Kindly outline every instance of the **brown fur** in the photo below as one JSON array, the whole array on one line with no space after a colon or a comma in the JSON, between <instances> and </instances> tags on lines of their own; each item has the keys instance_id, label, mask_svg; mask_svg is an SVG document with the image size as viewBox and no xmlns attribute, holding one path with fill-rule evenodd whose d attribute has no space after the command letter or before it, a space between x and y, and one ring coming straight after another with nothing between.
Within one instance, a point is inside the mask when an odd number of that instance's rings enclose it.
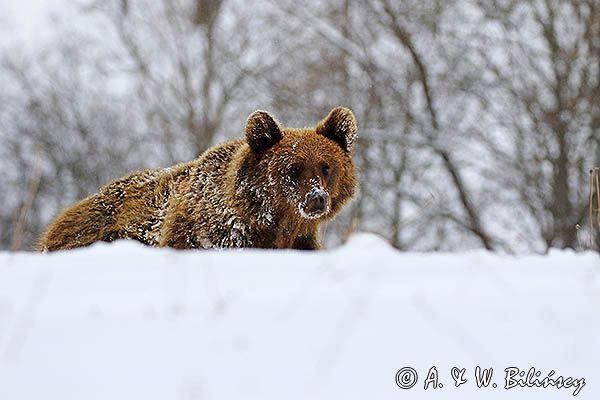
<instances>
[{"instance_id":1,"label":"brown fur","mask_svg":"<svg viewBox=\"0 0 600 400\"><path fill-rule=\"evenodd\" d=\"M355 192L355 173L351 156L352 144L357 132L354 116L349 109L337 107L313 129L282 128L267 112L257 111L248 118L245 139L234 140L209 149L195 160L166 169L137 172L108 184L97 193L62 211L49 226L38 242L42 251L51 251L85 246L97 241L111 241L122 238L130 238L152 246L168 246L176 248L209 248L242 247L316 249L320 247L317 232L319 224L334 217ZM308 194L310 190L325 193L327 210L321 215L306 214Z\"/></svg>"}]
</instances>

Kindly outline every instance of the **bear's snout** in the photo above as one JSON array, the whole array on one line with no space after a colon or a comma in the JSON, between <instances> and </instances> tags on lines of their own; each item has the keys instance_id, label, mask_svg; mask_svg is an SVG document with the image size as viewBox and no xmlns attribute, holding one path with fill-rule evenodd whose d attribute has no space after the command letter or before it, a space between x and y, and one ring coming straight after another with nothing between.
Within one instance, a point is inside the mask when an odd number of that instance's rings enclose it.
<instances>
[{"instance_id":1,"label":"bear's snout","mask_svg":"<svg viewBox=\"0 0 600 400\"><path fill-rule=\"evenodd\" d=\"M325 210L326 202L326 198L323 192L309 192L306 197L307 211L314 212L320 212Z\"/></svg>"},{"instance_id":2,"label":"bear's snout","mask_svg":"<svg viewBox=\"0 0 600 400\"><path fill-rule=\"evenodd\" d=\"M302 215L306 218L317 218L326 213L328 209L329 196L327 192L322 188L318 187L314 187L306 193L304 201L301 205L301 209Z\"/></svg>"}]
</instances>

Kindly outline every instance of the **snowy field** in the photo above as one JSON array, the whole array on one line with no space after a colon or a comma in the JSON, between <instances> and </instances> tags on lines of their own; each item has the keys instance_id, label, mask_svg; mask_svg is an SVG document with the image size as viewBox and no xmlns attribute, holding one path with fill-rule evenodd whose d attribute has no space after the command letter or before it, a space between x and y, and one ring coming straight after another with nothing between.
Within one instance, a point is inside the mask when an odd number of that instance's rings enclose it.
<instances>
[{"instance_id":1,"label":"snowy field","mask_svg":"<svg viewBox=\"0 0 600 400\"><path fill-rule=\"evenodd\" d=\"M286 251L213 251L187 252L147 248L132 242L96 245L91 248L53 255L0 253L0 399L87 399L396 399L411 398L464 399L569 399L580 385L576 398L600 399L600 260L596 254L553 251L550 255L515 258L477 251L460 254L406 254L395 251L376 236L356 235L343 248L317 253ZM505 387L508 367L516 367L526 372L533 366L542 378L572 377L569 388ZM405 367L413 367L419 379L412 389L401 389L396 382L396 372ZM475 367L494 368L488 387L476 388ZM424 390L425 381L432 366L438 373L438 387ZM465 383L456 388L451 368L464 368ZM399 375L401 385L410 385L409 371Z\"/></svg>"}]
</instances>

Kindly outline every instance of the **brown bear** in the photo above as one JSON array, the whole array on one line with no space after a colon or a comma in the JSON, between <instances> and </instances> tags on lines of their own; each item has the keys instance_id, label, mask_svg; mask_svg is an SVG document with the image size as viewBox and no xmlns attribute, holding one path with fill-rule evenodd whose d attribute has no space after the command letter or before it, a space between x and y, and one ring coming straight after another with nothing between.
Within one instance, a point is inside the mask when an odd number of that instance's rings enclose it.
<instances>
[{"instance_id":1,"label":"brown bear","mask_svg":"<svg viewBox=\"0 0 600 400\"><path fill-rule=\"evenodd\" d=\"M176 248L220 248L237 247L319 249L318 228L321 223L334 217L353 195L356 187L355 169L352 159L352 147L357 134L357 125L352 110L338 106L313 128L283 128L268 112L256 111L248 117L245 129L245 139L233 140L209 149L193 161L169 168L137 172L108 184L97 193L62 211L41 236L38 247L42 252L81 247L99 241L111 241L122 238L134 239L151 246L168 246Z\"/></svg>"}]
</instances>

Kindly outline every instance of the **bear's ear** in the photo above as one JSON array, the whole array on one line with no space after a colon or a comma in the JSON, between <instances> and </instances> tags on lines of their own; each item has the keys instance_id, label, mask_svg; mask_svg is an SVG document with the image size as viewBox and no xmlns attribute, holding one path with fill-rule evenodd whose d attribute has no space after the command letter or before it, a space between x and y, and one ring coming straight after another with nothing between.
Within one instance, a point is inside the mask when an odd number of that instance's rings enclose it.
<instances>
[{"instance_id":1,"label":"bear's ear","mask_svg":"<svg viewBox=\"0 0 600 400\"><path fill-rule=\"evenodd\" d=\"M246 140L250 147L255 152L261 152L269 148L279 141L282 137L281 128L275 119L265 111L258 110L250 115L247 120L245 130Z\"/></svg>"},{"instance_id":2,"label":"bear's ear","mask_svg":"<svg viewBox=\"0 0 600 400\"><path fill-rule=\"evenodd\" d=\"M346 151L350 152L357 134L357 124L353 113L350 109L343 107L337 107L332 109L326 118L319 122L316 127L316 132L328 138L333 140L341 146Z\"/></svg>"}]
</instances>

